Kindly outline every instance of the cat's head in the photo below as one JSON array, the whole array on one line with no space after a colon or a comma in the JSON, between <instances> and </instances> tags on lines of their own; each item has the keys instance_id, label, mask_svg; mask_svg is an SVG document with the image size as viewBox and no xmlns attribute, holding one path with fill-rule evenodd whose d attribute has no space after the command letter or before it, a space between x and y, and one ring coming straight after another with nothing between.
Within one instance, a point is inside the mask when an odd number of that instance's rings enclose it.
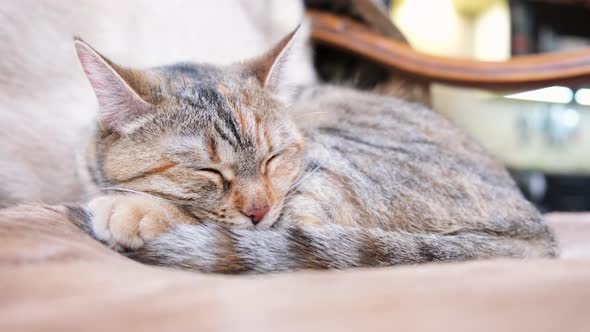
<instances>
[{"instance_id":1,"label":"cat's head","mask_svg":"<svg viewBox=\"0 0 590 332\"><path fill-rule=\"evenodd\" d=\"M97 133L87 149L86 156L92 178L101 188L112 187L151 194L175 202L200 219L238 228L270 227L277 219L286 195L301 173L302 166L303 137L286 113L284 82L285 65L289 60L295 32L283 39L272 49L261 57L225 67L188 63L141 70L119 66L100 54L79 38L75 42L78 57L94 91L99 105Z\"/></svg>"}]
</instances>

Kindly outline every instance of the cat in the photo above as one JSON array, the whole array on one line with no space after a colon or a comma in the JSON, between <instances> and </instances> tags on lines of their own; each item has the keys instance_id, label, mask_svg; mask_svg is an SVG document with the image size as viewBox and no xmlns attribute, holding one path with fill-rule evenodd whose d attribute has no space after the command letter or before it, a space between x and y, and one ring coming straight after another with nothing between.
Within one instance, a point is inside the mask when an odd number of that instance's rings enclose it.
<instances>
[{"instance_id":1,"label":"cat","mask_svg":"<svg viewBox=\"0 0 590 332\"><path fill-rule=\"evenodd\" d=\"M381 266L500 257L550 257L558 254L554 236L536 209L525 200L502 165L439 114L419 104L336 86L301 86L289 90L285 69L301 44L294 31L261 57L226 66L184 63L143 70L122 67L107 59L82 40L76 40L77 55L99 101L98 126L85 152L86 166L94 185L107 191L89 202L86 210L70 209L77 223L99 240L141 262L198 271L227 273L291 271L301 269L341 269L353 267Z\"/></svg>"}]
</instances>

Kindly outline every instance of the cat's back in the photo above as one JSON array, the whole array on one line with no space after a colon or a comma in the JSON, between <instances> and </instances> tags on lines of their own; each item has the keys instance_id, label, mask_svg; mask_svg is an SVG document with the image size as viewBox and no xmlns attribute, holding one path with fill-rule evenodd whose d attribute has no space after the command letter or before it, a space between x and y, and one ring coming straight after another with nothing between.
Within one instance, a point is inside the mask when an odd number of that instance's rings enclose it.
<instances>
[{"instance_id":1,"label":"cat's back","mask_svg":"<svg viewBox=\"0 0 590 332\"><path fill-rule=\"evenodd\" d=\"M439 114L421 105L400 100L347 89L327 86L303 90L293 110L294 117L306 133L308 171L314 170L313 175L301 185L301 190L317 190L318 186L326 187L326 183L334 184L330 190L346 192L339 199L354 202L355 210L349 213L359 216L366 212L360 219L374 221L375 226L391 226L391 220L404 220L406 224L394 226L405 229L420 227L433 231L447 229L458 222L471 224L507 220L540 220L540 214L525 200L501 163L491 156L476 142Z\"/></svg>"}]
</instances>

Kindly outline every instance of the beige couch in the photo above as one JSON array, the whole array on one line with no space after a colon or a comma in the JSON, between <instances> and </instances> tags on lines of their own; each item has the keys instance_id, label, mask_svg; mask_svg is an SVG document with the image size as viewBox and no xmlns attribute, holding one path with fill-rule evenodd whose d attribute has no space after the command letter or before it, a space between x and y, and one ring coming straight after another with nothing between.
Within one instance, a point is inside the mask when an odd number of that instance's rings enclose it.
<instances>
[{"instance_id":1,"label":"beige couch","mask_svg":"<svg viewBox=\"0 0 590 332\"><path fill-rule=\"evenodd\" d=\"M558 260L505 260L327 272L306 272L258 276L237 276L205 275L142 265L110 251L69 223L60 208L42 207L23 207L0 210L0 331L272 331L523 331L590 331L590 233L590 215L550 215L546 218L554 225L561 242L565 258Z\"/></svg>"}]
</instances>

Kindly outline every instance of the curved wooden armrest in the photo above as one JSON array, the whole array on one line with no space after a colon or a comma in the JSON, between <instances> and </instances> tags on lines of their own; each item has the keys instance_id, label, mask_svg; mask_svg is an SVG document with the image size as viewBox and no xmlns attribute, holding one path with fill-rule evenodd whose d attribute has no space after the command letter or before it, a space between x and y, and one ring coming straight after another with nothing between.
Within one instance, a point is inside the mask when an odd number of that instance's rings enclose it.
<instances>
[{"instance_id":1,"label":"curved wooden armrest","mask_svg":"<svg viewBox=\"0 0 590 332\"><path fill-rule=\"evenodd\" d=\"M395 71L399 71L423 80L466 86L500 90L532 88L558 84L572 84L590 81L590 49L558 53L518 56L504 62L488 62L428 55L414 50L406 44L383 36L352 20L323 12L308 10L307 15L312 24L312 41L335 47L373 61Z\"/></svg>"}]
</instances>

